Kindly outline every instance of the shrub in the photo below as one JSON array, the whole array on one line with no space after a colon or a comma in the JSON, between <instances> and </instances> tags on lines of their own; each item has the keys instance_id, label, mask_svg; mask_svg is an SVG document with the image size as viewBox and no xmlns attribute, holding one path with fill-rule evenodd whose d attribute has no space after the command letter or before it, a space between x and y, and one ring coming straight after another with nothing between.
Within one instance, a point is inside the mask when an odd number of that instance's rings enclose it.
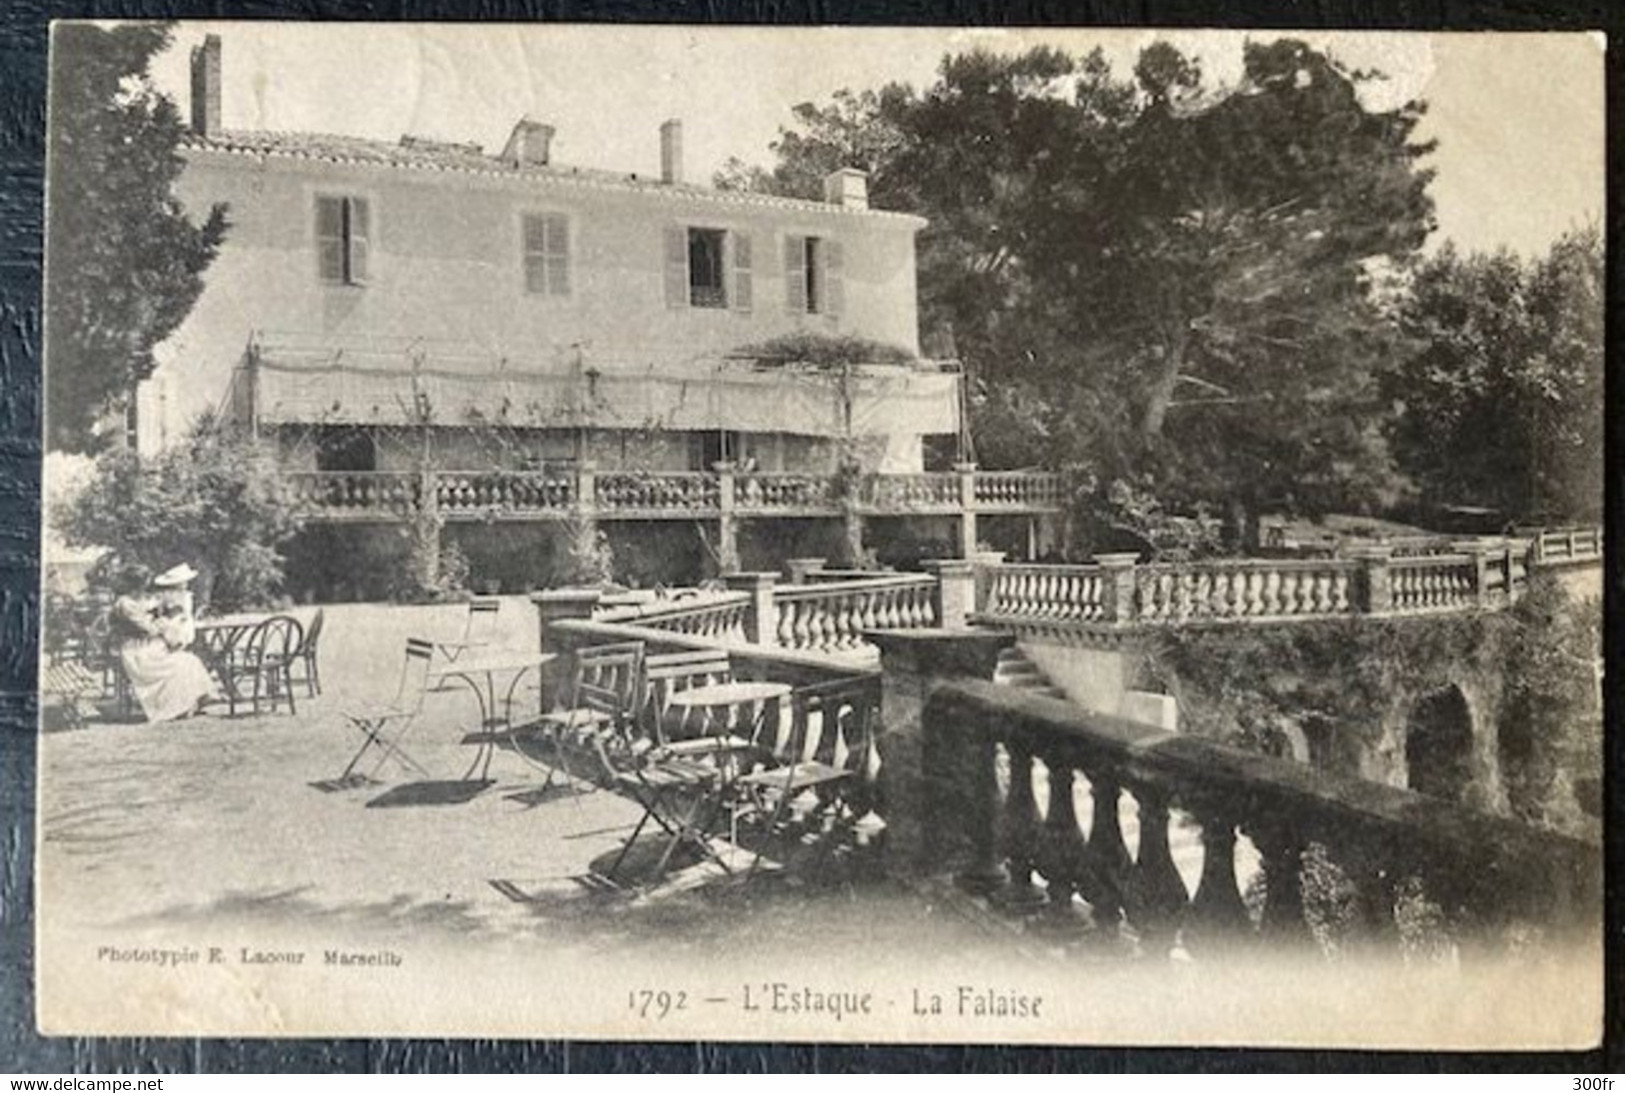
<instances>
[{"instance_id":1,"label":"shrub","mask_svg":"<svg viewBox=\"0 0 1625 1093\"><path fill-rule=\"evenodd\" d=\"M849 335L830 335L800 331L736 349L733 356L754 358L764 363L785 364L803 364L827 367L849 364L906 364L916 360L916 356L900 346Z\"/></svg>"},{"instance_id":2,"label":"shrub","mask_svg":"<svg viewBox=\"0 0 1625 1093\"><path fill-rule=\"evenodd\" d=\"M57 517L57 528L71 545L109 548L118 562L141 563L156 572L186 561L201 573L195 588L198 601L222 609L271 605L277 597L284 579L283 546L302 524L301 508L279 473L271 447L207 426L194 430L181 445L146 460L125 449L102 454L89 481L67 503Z\"/></svg>"}]
</instances>

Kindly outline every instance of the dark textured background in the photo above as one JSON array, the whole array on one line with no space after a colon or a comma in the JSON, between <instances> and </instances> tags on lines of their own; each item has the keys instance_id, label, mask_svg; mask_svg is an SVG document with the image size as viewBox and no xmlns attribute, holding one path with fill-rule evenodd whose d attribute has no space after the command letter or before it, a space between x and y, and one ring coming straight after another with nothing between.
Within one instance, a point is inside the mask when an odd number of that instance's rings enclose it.
<instances>
[{"instance_id":1,"label":"dark textured background","mask_svg":"<svg viewBox=\"0 0 1625 1093\"><path fill-rule=\"evenodd\" d=\"M55 18L271 18L393 20L609 21L1025 25L1029 24L1484 29L1607 29L1616 44L1608 59L1610 118L1620 101L1625 12L1602 0L1501 0L1490 5L1453 0L1323 0L1317 3L1247 0L1176 0L1162 4L1121 0L931 3L926 0L610 0L253 0L243 3L172 0L0 0L0 1072L231 1071L832 1071L876 1070L1091 1071L1367 1069L1441 1071L1471 1069L1618 1072L1625 1068L1625 1026L1619 1006L1620 944L1625 935L1617 899L1609 902L1608 1042L1596 1052L1546 1055L1436 1055L1043 1048L898 1047L385 1040L236 1041L188 1038L40 1038L34 1031L32 979L33 859L39 491L41 225L48 20ZM1620 140L1609 125L1610 380L1617 377L1619 268L1617 240ZM1616 778L1609 777L1610 880L1618 879L1622 862ZM1620 544L1619 473L1609 481L1609 542ZM1619 469L1625 414L1610 414L1610 466ZM1618 619L1622 583L1616 557L1609 558L1609 617ZM1625 768L1625 742L1612 730L1610 774ZM1611 674L1618 679L1619 623L1611 625L1608 647ZM1618 704L1610 693L1610 729L1616 728Z\"/></svg>"}]
</instances>

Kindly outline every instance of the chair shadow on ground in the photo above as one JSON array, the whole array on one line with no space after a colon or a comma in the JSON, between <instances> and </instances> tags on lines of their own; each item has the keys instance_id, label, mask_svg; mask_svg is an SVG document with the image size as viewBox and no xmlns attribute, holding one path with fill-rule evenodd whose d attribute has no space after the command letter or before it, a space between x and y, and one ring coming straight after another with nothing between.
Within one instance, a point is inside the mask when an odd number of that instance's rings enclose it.
<instances>
[{"instance_id":1,"label":"chair shadow on ground","mask_svg":"<svg viewBox=\"0 0 1625 1093\"><path fill-rule=\"evenodd\" d=\"M465 780L442 780L411 782L395 786L367 802L365 807L372 808L439 806L463 804L473 800L495 783L489 779L469 779Z\"/></svg>"}]
</instances>

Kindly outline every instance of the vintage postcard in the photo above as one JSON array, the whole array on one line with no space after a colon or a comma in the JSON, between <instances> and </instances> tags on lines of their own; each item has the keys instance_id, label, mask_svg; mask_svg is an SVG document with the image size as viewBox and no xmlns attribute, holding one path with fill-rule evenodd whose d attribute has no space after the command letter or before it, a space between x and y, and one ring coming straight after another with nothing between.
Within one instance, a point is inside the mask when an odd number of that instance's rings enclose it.
<instances>
[{"instance_id":1,"label":"vintage postcard","mask_svg":"<svg viewBox=\"0 0 1625 1093\"><path fill-rule=\"evenodd\" d=\"M1604 46L1600 35L70 22L52 28L47 211L46 464L37 899L38 1026L48 1034L507 1037L1523 1049L1591 1046L1601 1040Z\"/></svg>"}]
</instances>

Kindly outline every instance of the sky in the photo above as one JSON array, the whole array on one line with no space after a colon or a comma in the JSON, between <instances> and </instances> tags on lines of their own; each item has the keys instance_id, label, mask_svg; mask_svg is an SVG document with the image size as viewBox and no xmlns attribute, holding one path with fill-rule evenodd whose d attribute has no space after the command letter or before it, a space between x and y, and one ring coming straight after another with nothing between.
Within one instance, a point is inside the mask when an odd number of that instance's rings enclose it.
<instances>
[{"instance_id":1,"label":"sky","mask_svg":"<svg viewBox=\"0 0 1625 1093\"><path fill-rule=\"evenodd\" d=\"M1209 31L763 28L428 24L182 23L173 46L154 66L155 80L187 109L189 51L209 31L222 35L224 127L335 133L394 141L404 134L482 144L499 151L515 121L524 114L556 126L555 162L657 175L660 123L673 116L683 119L687 178L704 182L729 156L768 165L770 143L801 101L825 102L837 88L864 89L896 80L927 87L943 54L979 46L1007 53L1045 42L1081 55L1098 46L1125 76L1140 48L1161 36L1198 56L1210 80L1234 82L1245 38L1269 39L1270 32ZM1598 35L1360 33L1293 32L1352 67L1387 73L1364 92L1368 107L1381 110L1419 96L1431 107L1419 135L1440 145L1431 159L1439 234L1467 248L1539 253L1566 230L1601 221L1604 202L1603 49Z\"/></svg>"}]
</instances>

